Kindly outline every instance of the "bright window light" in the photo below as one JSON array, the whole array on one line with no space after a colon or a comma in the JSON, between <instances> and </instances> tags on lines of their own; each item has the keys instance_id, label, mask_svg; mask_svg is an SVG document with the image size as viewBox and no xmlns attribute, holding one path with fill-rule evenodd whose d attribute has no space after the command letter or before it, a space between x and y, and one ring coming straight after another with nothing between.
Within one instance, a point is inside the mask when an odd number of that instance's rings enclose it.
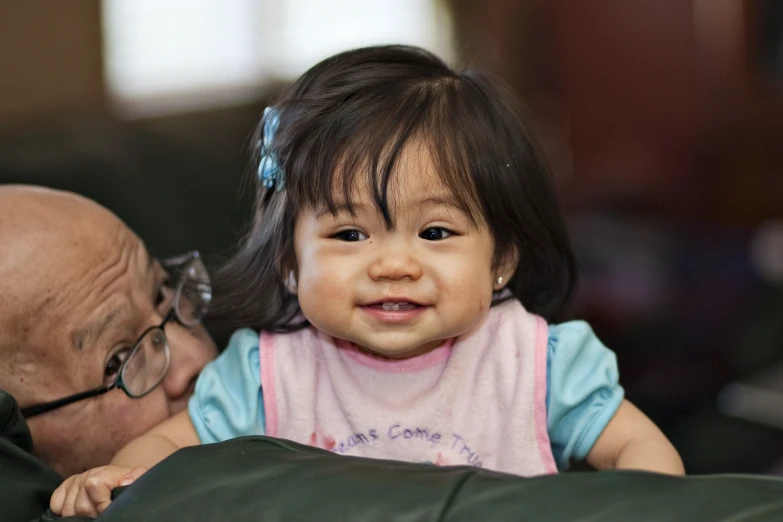
<instances>
[{"instance_id":1,"label":"bright window light","mask_svg":"<svg viewBox=\"0 0 783 522\"><path fill-rule=\"evenodd\" d=\"M448 60L451 56L451 25L446 11L437 0L103 0L104 52L106 82L110 97L119 111L129 117L136 117L193 110L240 103L259 97L264 84L277 80L291 80L323 58L340 51L360 46L387 43L406 43L428 48Z\"/></svg>"},{"instance_id":2,"label":"bright window light","mask_svg":"<svg viewBox=\"0 0 783 522\"><path fill-rule=\"evenodd\" d=\"M296 76L317 62L340 51L367 45L390 43L406 43L420 46L444 54L447 42L439 41L443 34L435 2L423 0L370 1L366 0L288 0L281 3L282 19L280 39L280 53L276 67L278 71L288 76Z\"/></svg>"}]
</instances>

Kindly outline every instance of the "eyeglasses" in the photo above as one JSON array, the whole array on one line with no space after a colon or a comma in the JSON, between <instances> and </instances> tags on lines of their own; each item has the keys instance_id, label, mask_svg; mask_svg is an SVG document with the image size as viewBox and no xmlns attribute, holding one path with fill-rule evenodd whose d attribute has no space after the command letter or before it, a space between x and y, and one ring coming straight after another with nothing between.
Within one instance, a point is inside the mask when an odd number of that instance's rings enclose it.
<instances>
[{"instance_id":1,"label":"eyeglasses","mask_svg":"<svg viewBox=\"0 0 783 522\"><path fill-rule=\"evenodd\" d=\"M21 410L22 417L29 418L84 399L101 395L115 388L121 388L130 398L140 398L154 390L164 378L170 365L170 351L164 328L172 318L184 327L191 328L197 326L205 315L212 298L211 279L197 251L192 251L182 256L160 261L175 282L174 293L171 309L160 325L150 327L142 333L121 365L114 381L110 384L53 401L26 407Z\"/></svg>"}]
</instances>

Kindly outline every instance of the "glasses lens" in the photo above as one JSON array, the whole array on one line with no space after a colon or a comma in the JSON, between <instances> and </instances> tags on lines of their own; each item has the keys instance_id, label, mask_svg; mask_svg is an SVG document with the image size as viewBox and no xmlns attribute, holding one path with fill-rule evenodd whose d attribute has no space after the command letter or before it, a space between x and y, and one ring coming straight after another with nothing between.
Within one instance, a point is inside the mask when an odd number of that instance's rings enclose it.
<instances>
[{"instance_id":1,"label":"glasses lens","mask_svg":"<svg viewBox=\"0 0 783 522\"><path fill-rule=\"evenodd\" d=\"M209 275L203 263L199 257L187 263L183 268L176 305L176 312L180 321L187 326L193 326L199 323L206 313L212 298L212 290Z\"/></svg>"},{"instance_id":2,"label":"glasses lens","mask_svg":"<svg viewBox=\"0 0 783 522\"><path fill-rule=\"evenodd\" d=\"M145 333L136 349L130 354L123 368L122 379L129 394L133 397L140 397L154 389L162 380L169 366L170 356L165 333L159 328L152 328Z\"/></svg>"}]
</instances>

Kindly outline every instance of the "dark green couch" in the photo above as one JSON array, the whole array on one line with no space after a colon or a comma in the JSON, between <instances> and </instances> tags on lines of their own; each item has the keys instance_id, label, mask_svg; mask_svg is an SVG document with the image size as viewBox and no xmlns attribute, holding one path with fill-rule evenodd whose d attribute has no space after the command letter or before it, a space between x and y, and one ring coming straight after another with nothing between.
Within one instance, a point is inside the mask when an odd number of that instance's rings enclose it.
<instances>
[{"instance_id":1,"label":"dark green couch","mask_svg":"<svg viewBox=\"0 0 783 522\"><path fill-rule=\"evenodd\" d=\"M397 522L444 521L559 521L563 520L620 521L783 521L783 480L757 476L708 476L679 478L636 472L571 473L526 479L468 468L438 468L404 463L341 457L325 451L265 437L246 437L222 443L183 449L156 466L130 487L117 492L116 500L98 520L109 522L130 521L162 522L197 521L392 521ZM12 398L0 390L0 519L4 522L54 520L46 511L49 495L58 483L57 475L30 456L31 438Z\"/></svg>"}]
</instances>

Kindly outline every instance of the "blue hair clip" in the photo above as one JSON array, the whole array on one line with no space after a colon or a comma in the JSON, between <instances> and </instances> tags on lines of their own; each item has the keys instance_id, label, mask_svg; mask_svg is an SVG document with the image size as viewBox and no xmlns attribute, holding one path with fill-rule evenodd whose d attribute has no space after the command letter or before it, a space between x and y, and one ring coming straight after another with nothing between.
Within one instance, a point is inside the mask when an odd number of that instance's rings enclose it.
<instances>
[{"instance_id":1,"label":"blue hair clip","mask_svg":"<svg viewBox=\"0 0 783 522\"><path fill-rule=\"evenodd\" d=\"M284 173L280 166L276 155L272 149L272 143L278 128L280 119L279 112L275 107L268 107L264 110L263 121L264 119L263 138L258 169L258 177L264 187L269 190L274 186L278 192L284 188Z\"/></svg>"}]
</instances>

